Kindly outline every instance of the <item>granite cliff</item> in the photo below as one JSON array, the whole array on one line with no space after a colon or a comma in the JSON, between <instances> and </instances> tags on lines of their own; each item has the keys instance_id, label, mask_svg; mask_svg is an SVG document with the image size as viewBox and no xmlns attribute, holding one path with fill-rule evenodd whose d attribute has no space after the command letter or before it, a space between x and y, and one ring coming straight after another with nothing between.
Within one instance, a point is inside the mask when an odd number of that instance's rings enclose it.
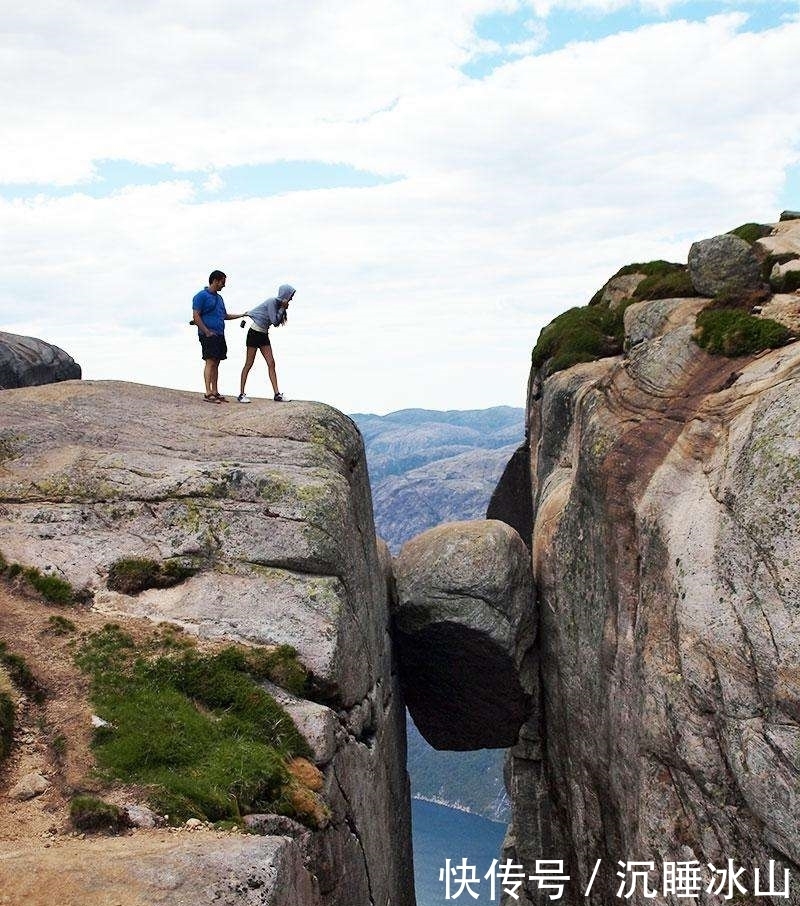
<instances>
[{"instance_id":1,"label":"granite cliff","mask_svg":"<svg viewBox=\"0 0 800 906\"><path fill-rule=\"evenodd\" d=\"M800 221L776 225L753 225L693 246L688 267L660 262L623 269L585 308L567 313L544 330L534 353L528 399L529 469L520 468L521 451L499 486L491 514L516 526L528 505L532 514L525 540L531 544L533 589L527 611L511 603L530 586L522 574L498 600L487 594L488 559L478 556L455 577L447 556L463 548L464 525L442 526L413 540L401 552L397 568L401 654L410 706L423 712L418 724L435 744L463 748L516 736L506 768L513 815L503 854L533 876L538 858L564 860L564 902L606 904L620 901L619 861L652 862L648 883L658 902L684 902L664 874L665 862L699 866L699 902L800 902L800 401L799 296L793 291L800 255ZM474 723L452 740L451 725L471 710L460 694L444 699L421 688L420 658L438 666L440 685L473 676ZM726 868L729 860L745 869L741 889L708 890L710 866ZM517 903L545 903L551 893L527 877ZM469 533L484 550L497 522L475 523ZM760 869L760 892L768 890L770 861L778 888L754 899L754 868ZM505 569L519 562L519 539L507 542ZM641 877L628 901L649 902ZM484 639L479 652L457 642L477 635ZM780 895L786 869L792 879L788 898ZM487 670L487 645L502 669ZM600 861L590 894L584 894Z\"/></svg>"},{"instance_id":2,"label":"granite cliff","mask_svg":"<svg viewBox=\"0 0 800 906\"><path fill-rule=\"evenodd\" d=\"M0 613L7 688L16 707L13 739L2 777L5 819L0 825L0 889L9 902L91 904L238 902L298 906L414 905L408 785L405 767L405 711L392 659L387 588L388 553L376 543L363 447L353 422L325 405L310 403L204 407L195 395L123 383L70 381L4 392L0 421L0 545L5 575ZM86 640L118 639L121 657L130 638L152 639L146 626L156 626L174 648L176 633L198 653L180 664L210 663L224 645L237 644L235 659L291 645L309 677L304 698L267 685L300 730L307 753L301 803L292 817L240 815L260 836L237 835L203 825L189 837L162 827L136 829L130 836L74 838L67 813L77 794L90 792L139 816L146 790L92 774L91 764L78 761L80 738L92 734L85 678L75 677L71 654L85 650ZM219 722L230 717L202 687L191 692L197 716ZM120 567L150 562L157 580L134 588L119 582ZM40 776L45 782L33 796L20 795L18 781ZM222 797L238 795L245 780L221 780ZM122 726L94 723L111 741ZM68 604L48 603L47 596L64 589ZM134 684L148 655L127 674Z\"/></svg>"}]
</instances>

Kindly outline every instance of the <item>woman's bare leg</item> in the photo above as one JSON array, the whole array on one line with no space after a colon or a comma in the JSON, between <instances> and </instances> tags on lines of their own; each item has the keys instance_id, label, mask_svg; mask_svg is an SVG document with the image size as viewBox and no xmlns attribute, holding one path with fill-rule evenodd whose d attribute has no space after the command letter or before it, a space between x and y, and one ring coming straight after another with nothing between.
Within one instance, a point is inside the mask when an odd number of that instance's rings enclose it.
<instances>
[{"instance_id":1,"label":"woman's bare leg","mask_svg":"<svg viewBox=\"0 0 800 906\"><path fill-rule=\"evenodd\" d=\"M274 394L279 394L277 377L274 357L271 349L271 345L266 345L259 348L267 364L270 382L272 386Z\"/></svg>"},{"instance_id":2,"label":"woman's bare leg","mask_svg":"<svg viewBox=\"0 0 800 906\"><path fill-rule=\"evenodd\" d=\"M250 371L255 361L256 349L252 347L246 347L246 361L241 373L240 386L240 395L244 395L245 391L245 385Z\"/></svg>"}]
</instances>

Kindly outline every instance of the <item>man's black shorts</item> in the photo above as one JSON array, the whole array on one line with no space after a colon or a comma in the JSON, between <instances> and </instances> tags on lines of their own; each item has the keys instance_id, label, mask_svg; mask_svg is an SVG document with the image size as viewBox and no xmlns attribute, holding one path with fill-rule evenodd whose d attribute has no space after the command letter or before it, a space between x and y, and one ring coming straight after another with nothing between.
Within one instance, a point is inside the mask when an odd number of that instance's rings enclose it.
<instances>
[{"instance_id":1,"label":"man's black shorts","mask_svg":"<svg viewBox=\"0 0 800 906\"><path fill-rule=\"evenodd\" d=\"M203 360L211 359L218 360L223 360L227 358L227 347L224 335L216 335L206 336L201 334L199 337L201 345Z\"/></svg>"},{"instance_id":2,"label":"man's black shorts","mask_svg":"<svg viewBox=\"0 0 800 906\"><path fill-rule=\"evenodd\" d=\"M259 349L264 346L270 346L271 344L268 333L257 331L251 328L248 331L246 338L246 347Z\"/></svg>"}]
</instances>

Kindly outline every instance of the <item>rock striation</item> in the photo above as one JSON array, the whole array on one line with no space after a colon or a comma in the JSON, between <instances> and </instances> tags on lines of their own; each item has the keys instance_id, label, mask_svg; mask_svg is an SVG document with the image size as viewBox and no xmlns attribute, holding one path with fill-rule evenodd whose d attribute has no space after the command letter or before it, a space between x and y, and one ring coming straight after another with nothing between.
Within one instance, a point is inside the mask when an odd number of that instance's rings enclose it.
<instances>
[{"instance_id":1,"label":"rock striation","mask_svg":"<svg viewBox=\"0 0 800 906\"><path fill-rule=\"evenodd\" d=\"M124 840L114 841L118 856L70 862L64 848L59 869L72 882L98 891L96 902L155 902L162 897L164 872L175 879L175 902L197 902L213 889L220 902L267 902L282 906L414 906L409 797L405 765L405 710L390 647L387 583L377 548L361 437L350 419L320 403L207 407L195 395L117 382L71 382L7 391L0 414L0 548L6 559L68 581L93 609L119 622L134 617L176 624L201 637L250 644L290 644L313 675L314 702L285 697L283 702L308 740L321 776L321 793L333 817L325 828L290 839L280 835L173 849L163 863L124 854ZM108 589L109 570L121 557L139 557L189 566L194 574L173 587L148 589L134 595ZM51 871L48 855L0 842L0 878ZM231 877L244 886L238 900L227 886ZM117 893L129 882L140 900ZM257 864L257 885L247 887Z\"/></svg>"},{"instance_id":2,"label":"rock striation","mask_svg":"<svg viewBox=\"0 0 800 906\"><path fill-rule=\"evenodd\" d=\"M0 389L8 389L39 385L81 378L81 367L68 354L58 347L36 338L0 332Z\"/></svg>"}]
</instances>

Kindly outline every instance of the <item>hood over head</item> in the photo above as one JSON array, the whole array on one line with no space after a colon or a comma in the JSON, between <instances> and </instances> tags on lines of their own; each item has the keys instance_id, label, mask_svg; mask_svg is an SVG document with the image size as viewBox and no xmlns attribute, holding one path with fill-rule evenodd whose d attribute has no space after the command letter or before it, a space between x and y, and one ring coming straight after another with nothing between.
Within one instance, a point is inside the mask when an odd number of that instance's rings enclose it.
<instances>
[{"instance_id":1,"label":"hood over head","mask_svg":"<svg viewBox=\"0 0 800 906\"><path fill-rule=\"evenodd\" d=\"M284 284L279 287L277 296L278 302L285 302L290 300L296 291L295 288L288 284Z\"/></svg>"}]
</instances>

